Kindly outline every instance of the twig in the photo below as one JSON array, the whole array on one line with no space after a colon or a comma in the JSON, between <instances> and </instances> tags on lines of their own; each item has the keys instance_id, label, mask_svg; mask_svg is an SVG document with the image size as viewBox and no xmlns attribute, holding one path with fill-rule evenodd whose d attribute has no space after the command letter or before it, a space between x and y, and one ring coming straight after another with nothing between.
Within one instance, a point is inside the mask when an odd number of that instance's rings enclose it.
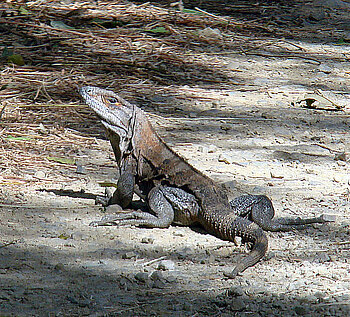
<instances>
[{"instance_id":1,"label":"twig","mask_svg":"<svg viewBox=\"0 0 350 317\"><path fill-rule=\"evenodd\" d=\"M156 259L154 259L150 261L143 264L143 266L147 266L159 261L164 260L162 259L166 259L166 256L161 256L163 257L160 257Z\"/></svg>"},{"instance_id":2,"label":"twig","mask_svg":"<svg viewBox=\"0 0 350 317\"><path fill-rule=\"evenodd\" d=\"M121 314L126 312L132 310L142 307L143 307L157 303L161 301L163 299L157 299L159 300L150 301L146 303L134 305L134 306L120 310L119 309L119 308L106 308L104 309L108 309L108 313ZM105 316L105 313L100 313L102 314L98 314L97 316ZM95 314L94 316L96 316Z\"/></svg>"},{"instance_id":3,"label":"twig","mask_svg":"<svg viewBox=\"0 0 350 317\"><path fill-rule=\"evenodd\" d=\"M337 242L332 243L332 245L343 245L350 244L350 239L349 241Z\"/></svg>"},{"instance_id":4,"label":"twig","mask_svg":"<svg viewBox=\"0 0 350 317\"><path fill-rule=\"evenodd\" d=\"M314 92L317 92L315 93L328 101L338 109L341 110L345 107L337 104L333 101L327 97L325 96L324 95L320 89L318 89Z\"/></svg>"},{"instance_id":5,"label":"twig","mask_svg":"<svg viewBox=\"0 0 350 317\"><path fill-rule=\"evenodd\" d=\"M0 112L0 121L1 119L5 109L6 105L4 105Z\"/></svg>"},{"instance_id":6,"label":"twig","mask_svg":"<svg viewBox=\"0 0 350 317\"><path fill-rule=\"evenodd\" d=\"M307 60L312 61L316 63L319 65L322 63L314 58L304 56L300 55L283 55L273 54L255 53L248 53L245 55L252 55L265 57L270 58L268 57L277 58L298 58Z\"/></svg>"},{"instance_id":7,"label":"twig","mask_svg":"<svg viewBox=\"0 0 350 317\"><path fill-rule=\"evenodd\" d=\"M0 207L12 208L16 208L35 209L46 209L48 208L58 210L65 210L73 208L71 207L72 206L66 207L58 207L47 205L49 206L36 206L22 205L4 204L0 204ZM77 209L85 209L88 207L95 207L91 205L86 205L84 206L75 206L74 208Z\"/></svg>"},{"instance_id":8,"label":"twig","mask_svg":"<svg viewBox=\"0 0 350 317\"><path fill-rule=\"evenodd\" d=\"M6 243L2 245L0 245L0 248L2 248L6 247L10 245L12 245L18 242L16 241L18 240L13 240L15 241L12 241L8 243Z\"/></svg>"},{"instance_id":9,"label":"twig","mask_svg":"<svg viewBox=\"0 0 350 317\"><path fill-rule=\"evenodd\" d=\"M318 146L322 148L326 149L332 153L332 152L337 153L343 153L344 151L335 150L330 148L326 146L321 144L314 143L310 145Z\"/></svg>"},{"instance_id":10,"label":"twig","mask_svg":"<svg viewBox=\"0 0 350 317\"><path fill-rule=\"evenodd\" d=\"M350 304L348 300L344 301L336 302L327 303L315 304L319 307L325 306L340 305L345 305L349 306Z\"/></svg>"},{"instance_id":11,"label":"twig","mask_svg":"<svg viewBox=\"0 0 350 317\"><path fill-rule=\"evenodd\" d=\"M284 39L281 40L281 41L288 44L293 46L303 51L306 51L305 48L302 47L296 44L291 42Z\"/></svg>"},{"instance_id":12,"label":"twig","mask_svg":"<svg viewBox=\"0 0 350 317\"><path fill-rule=\"evenodd\" d=\"M203 10L197 7L194 8L194 9L204 14L217 19L227 22L231 22L225 18L218 16Z\"/></svg>"}]
</instances>

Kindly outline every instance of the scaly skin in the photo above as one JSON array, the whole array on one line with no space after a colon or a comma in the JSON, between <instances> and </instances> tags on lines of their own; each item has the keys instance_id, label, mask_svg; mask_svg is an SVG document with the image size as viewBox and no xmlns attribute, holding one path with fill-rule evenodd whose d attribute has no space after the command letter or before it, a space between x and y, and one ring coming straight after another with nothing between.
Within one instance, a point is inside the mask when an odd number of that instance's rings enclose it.
<instances>
[{"instance_id":1,"label":"scaly skin","mask_svg":"<svg viewBox=\"0 0 350 317\"><path fill-rule=\"evenodd\" d=\"M268 241L263 229L275 231L286 231L307 223L323 222L321 218L297 219L290 222L283 220L273 220L274 211L271 201L265 196L241 196L230 203L222 187L196 169L166 145L153 129L144 112L136 106L129 103L113 92L95 87L82 87L80 93L87 104L97 115L105 127L116 157L121 176L118 182L118 188L112 197L107 201L105 205L118 204L124 208L131 204L134 184L138 190L140 196L145 198L152 213L134 211L115 215L103 221L93 223L98 226L108 223L116 223L120 225L130 224L139 226L164 228L175 222L185 225L199 223L210 233L221 239L235 242L235 236L242 237L242 241L252 243L251 251L235 268L228 276L232 278L246 269L254 265L265 255L268 248Z\"/></svg>"}]
</instances>

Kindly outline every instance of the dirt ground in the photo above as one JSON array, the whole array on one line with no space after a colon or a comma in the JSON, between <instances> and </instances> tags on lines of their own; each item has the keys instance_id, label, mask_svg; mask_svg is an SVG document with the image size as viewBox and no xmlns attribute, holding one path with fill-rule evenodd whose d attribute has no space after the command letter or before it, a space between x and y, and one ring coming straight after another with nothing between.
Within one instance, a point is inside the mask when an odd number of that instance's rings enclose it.
<instances>
[{"instance_id":1,"label":"dirt ground","mask_svg":"<svg viewBox=\"0 0 350 317\"><path fill-rule=\"evenodd\" d=\"M1 79L0 138L0 316L332 316L350 315L350 186L348 154L350 150L350 95L348 85L350 78L350 3L343 1L316 1L303 2L271 1L258 5L252 1L243 1L238 5L217 1L195 2L184 6L192 9L197 6L207 12L204 17L215 21L232 18L241 24L234 31L223 25L204 31L208 22L169 26L173 35L164 35L163 50L177 49L183 44L184 56L192 62L179 65L168 57L161 61L166 71L156 73L153 67L135 74L123 64L113 73L102 65L109 57L100 57L101 71L70 68L64 42L55 47L58 64L45 64L44 57L24 50L23 57L32 60L30 65L10 66L3 61ZM227 187L233 197L243 193L266 194L272 199L278 217L312 217L321 214L336 215L335 222L313 225L304 230L285 233L269 233L269 250L263 260L234 279L226 279L223 273L231 270L247 250L207 234L199 228L172 226L167 229L148 229L129 227L90 227L89 223L104 216L104 210L94 204L94 198L105 191L98 183L111 180L117 172L111 148L97 119L80 100L75 87L86 84L113 88L148 112L155 128L168 144L201 171ZM323 105L324 99L314 108L306 108L298 101L317 90L334 104ZM23 29L2 29L4 36L13 36L20 45ZM194 29L204 41L184 38L181 27ZM3 7L0 18L14 21L8 13L21 3L13 0L13 7ZM168 2L137 6L152 11L168 7ZM95 10L114 10L110 4L89 2ZM60 89L49 80L57 80L55 72L60 73L60 84L70 82ZM39 10L37 0L27 10ZM131 11L122 10L124 19ZM153 14L155 21L163 15ZM65 1L62 8L67 8L69 1ZM158 53L161 45L154 44Z\"/></svg>"}]
</instances>

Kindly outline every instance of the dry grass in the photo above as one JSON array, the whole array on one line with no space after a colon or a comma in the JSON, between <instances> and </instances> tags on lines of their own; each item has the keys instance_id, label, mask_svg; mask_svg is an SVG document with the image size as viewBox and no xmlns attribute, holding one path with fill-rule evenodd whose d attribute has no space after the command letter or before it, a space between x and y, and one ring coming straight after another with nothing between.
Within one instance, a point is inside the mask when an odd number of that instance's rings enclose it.
<instances>
[{"instance_id":1,"label":"dry grass","mask_svg":"<svg viewBox=\"0 0 350 317\"><path fill-rule=\"evenodd\" d=\"M25 167L36 169L40 167L51 168L54 163L45 159L53 153L65 156L74 156L74 151L81 146L94 147L96 142L92 135L101 135L101 127L89 110L80 104L77 87L89 84L121 91L126 98L137 99L139 104L154 104L154 96L164 97L159 103L172 99L182 100L187 98L209 100L208 88L220 89L245 84L244 75L235 77L227 70L222 53L250 54L251 50L270 49L271 53L282 45L288 45L288 51L305 55L300 48L291 46L287 42L260 40L258 36L271 33L282 36L292 30L281 29L269 21L258 20L249 22L226 16L220 16L200 9L197 14L180 12L176 7L154 5L150 3L138 4L125 1L99 1L98 5L90 1L8 1L0 6L0 45L5 56L0 60L0 184L9 184L13 180L27 182ZM24 64L20 66L9 63L6 50L23 58ZM208 27L219 30L217 37L206 36L201 32ZM237 10L246 10L249 8L237 4Z\"/></svg>"}]
</instances>

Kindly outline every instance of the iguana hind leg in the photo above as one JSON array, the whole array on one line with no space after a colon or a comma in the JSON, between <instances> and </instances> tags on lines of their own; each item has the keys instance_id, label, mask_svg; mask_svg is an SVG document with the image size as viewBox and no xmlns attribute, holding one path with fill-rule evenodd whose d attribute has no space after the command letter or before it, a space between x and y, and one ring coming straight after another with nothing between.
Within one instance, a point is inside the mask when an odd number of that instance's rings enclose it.
<instances>
[{"instance_id":1,"label":"iguana hind leg","mask_svg":"<svg viewBox=\"0 0 350 317\"><path fill-rule=\"evenodd\" d=\"M92 226L110 225L113 224L121 226L126 225L130 225L153 228L167 228L173 222L174 218L174 212L173 208L162 192L160 187L154 187L148 195L148 205L150 210L152 214L147 212L137 211L124 212L113 215L106 216L100 221L95 221L89 224Z\"/></svg>"},{"instance_id":2,"label":"iguana hind leg","mask_svg":"<svg viewBox=\"0 0 350 317\"><path fill-rule=\"evenodd\" d=\"M273 219L275 212L271 200L267 196L263 195L245 195L236 198L230 202L231 206L239 216L245 217L259 225L263 229L267 231L290 231L294 229L303 229L307 224L318 223L323 223L325 222L322 217L308 218L303 219L299 218L291 219L283 218Z\"/></svg>"}]
</instances>

